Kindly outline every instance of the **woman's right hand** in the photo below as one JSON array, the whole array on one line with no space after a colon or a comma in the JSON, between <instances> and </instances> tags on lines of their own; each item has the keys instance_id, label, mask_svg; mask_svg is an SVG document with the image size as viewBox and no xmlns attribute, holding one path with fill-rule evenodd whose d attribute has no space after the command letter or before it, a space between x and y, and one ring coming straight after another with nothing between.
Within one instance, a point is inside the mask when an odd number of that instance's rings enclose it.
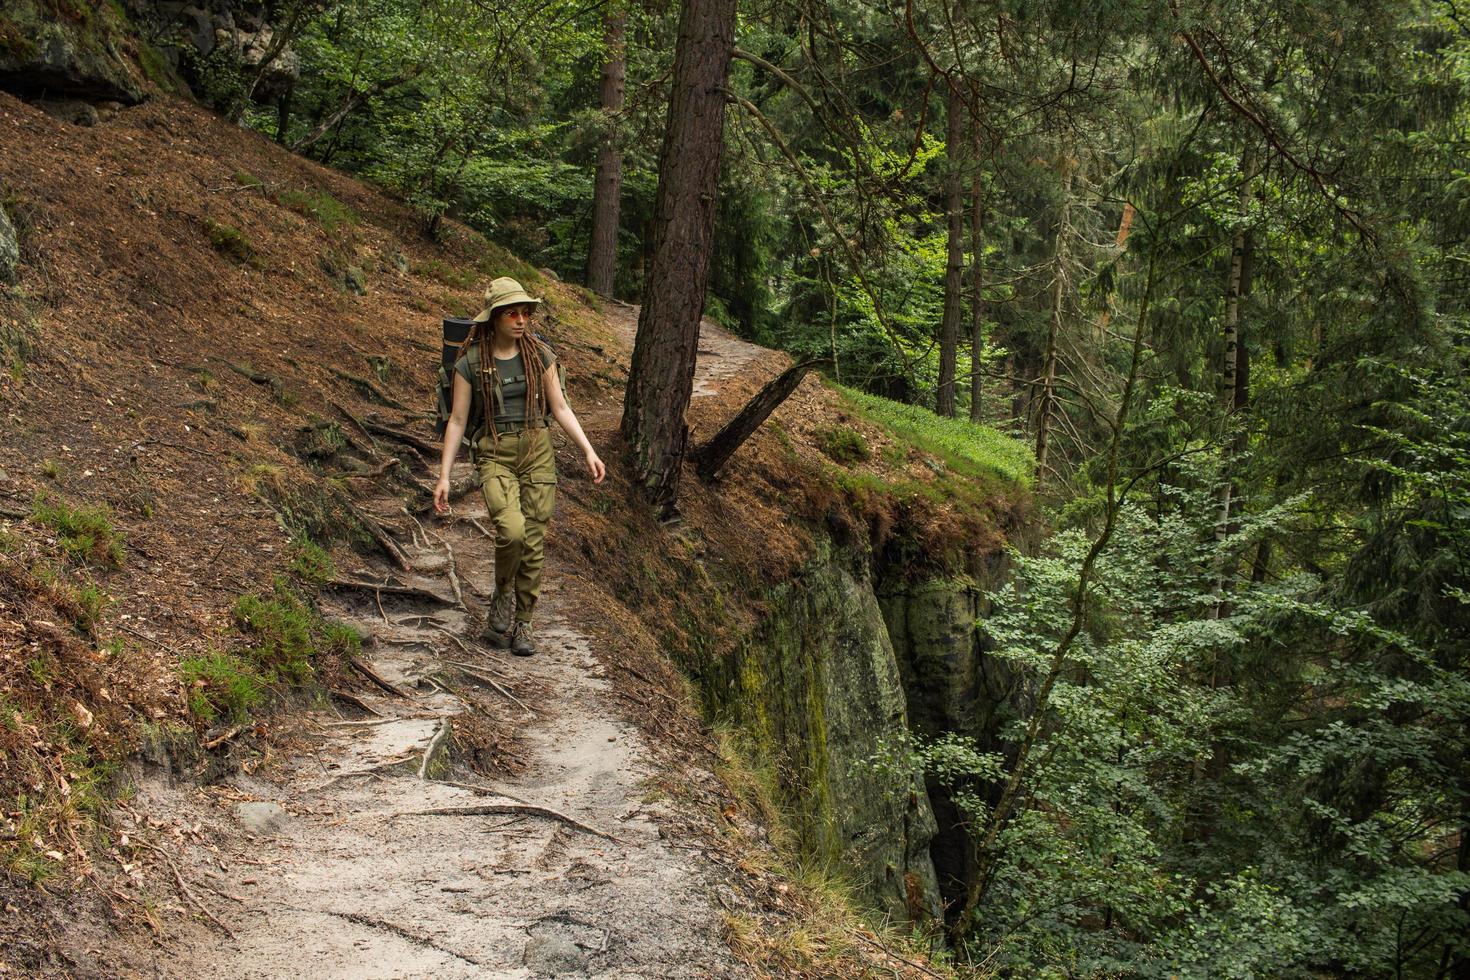
<instances>
[{"instance_id":1,"label":"woman's right hand","mask_svg":"<svg viewBox=\"0 0 1470 980\"><path fill-rule=\"evenodd\" d=\"M449 504L450 482L447 470L439 479L434 488L433 503L436 512L443 514L449 512Z\"/></svg>"}]
</instances>

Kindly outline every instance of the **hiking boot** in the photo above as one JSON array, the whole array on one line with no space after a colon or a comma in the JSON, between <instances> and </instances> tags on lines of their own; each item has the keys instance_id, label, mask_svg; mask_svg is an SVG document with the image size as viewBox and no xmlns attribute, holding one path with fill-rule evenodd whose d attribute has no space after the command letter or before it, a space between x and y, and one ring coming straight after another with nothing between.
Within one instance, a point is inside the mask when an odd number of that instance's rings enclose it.
<instances>
[{"instance_id":1,"label":"hiking boot","mask_svg":"<svg viewBox=\"0 0 1470 980\"><path fill-rule=\"evenodd\" d=\"M515 594L511 589L496 590L491 602L487 618L487 633L498 634L502 637L510 632L512 627L512 619L515 603Z\"/></svg>"},{"instance_id":2,"label":"hiking boot","mask_svg":"<svg viewBox=\"0 0 1470 980\"><path fill-rule=\"evenodd\" d=\"M536 649L532 635L532 624L528 621L520 621L515 624L511 639L511 652L518 656L530 656L536 654Z\"/></svg>"}]
</instances>

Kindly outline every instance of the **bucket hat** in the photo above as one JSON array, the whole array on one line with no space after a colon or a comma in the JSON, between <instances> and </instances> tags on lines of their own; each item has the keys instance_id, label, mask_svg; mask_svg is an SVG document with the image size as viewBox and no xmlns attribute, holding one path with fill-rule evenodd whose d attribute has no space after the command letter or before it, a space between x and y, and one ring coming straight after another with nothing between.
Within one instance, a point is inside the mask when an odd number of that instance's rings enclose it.
<instances>
[{"instance_id":1,"label":"bucket hat","mask_svg":"<svg viewBox=\"0 0 1470 980\"><path fill-rule=\"evenodd\" d=\"M526 303L539 305L543 299L530 296L518 281L510 277L498 277L491 282L485 293L486 308L475 317L473 323L483 323L489 321L496 309L502 306Z\"/></svg>"}]
</instances>

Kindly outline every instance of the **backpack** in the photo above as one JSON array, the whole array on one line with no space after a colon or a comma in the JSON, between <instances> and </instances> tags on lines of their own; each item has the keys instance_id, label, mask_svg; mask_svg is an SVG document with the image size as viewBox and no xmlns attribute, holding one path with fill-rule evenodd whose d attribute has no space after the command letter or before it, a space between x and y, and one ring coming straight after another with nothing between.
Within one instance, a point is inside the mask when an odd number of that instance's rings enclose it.
<instances>
[{"instance_id":1,"label":"backpack","mask_svg":"<svg viewBox=\"0 0 1470 980\"><path fill-rule=\"evenodd\" d=\"M442 440L452 411L453 380L455 375L454 367L466 340L475 327L474 320L461 318L443 318L443 342L436 389L435 435ZM558 380L564 400L567 399L565 372L559 356L556 361ZM461 444L468 447L473 451L473 445L469 435L477 426L468 425ZM555 349L538 334L534 334L535 339L556 354Z\"/></svg>"}]
</instances>

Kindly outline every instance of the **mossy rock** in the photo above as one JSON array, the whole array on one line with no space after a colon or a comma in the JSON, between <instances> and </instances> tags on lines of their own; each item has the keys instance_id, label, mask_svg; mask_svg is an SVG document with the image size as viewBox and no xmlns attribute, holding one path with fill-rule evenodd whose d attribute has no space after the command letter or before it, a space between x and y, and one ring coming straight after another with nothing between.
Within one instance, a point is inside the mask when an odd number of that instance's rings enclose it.
<instances>
[{"instance_id":1,"label":"mossy rock","mask_svg":"<svg viewBox=\"0 0 1470 980\"><path fill-rule=\"evenodd\" d=\"M111 4L96 8L70 0L8 0L0 17L0 88L24 95L72 96L95 101L115 101L130 105L141 102L146 95L140 78L125 50L133 46L130 27Z\"/></svg>"}]
</instances>

